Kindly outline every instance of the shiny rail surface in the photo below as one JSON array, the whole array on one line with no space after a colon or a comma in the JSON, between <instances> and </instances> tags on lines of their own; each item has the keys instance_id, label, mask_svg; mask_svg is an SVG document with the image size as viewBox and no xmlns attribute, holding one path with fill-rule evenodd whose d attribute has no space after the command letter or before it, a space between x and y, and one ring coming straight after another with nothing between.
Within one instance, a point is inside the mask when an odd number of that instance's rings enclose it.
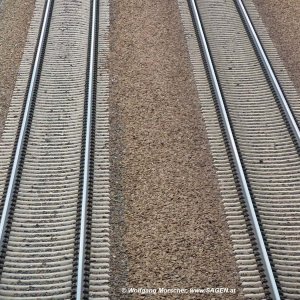
<instances>
[{"instance_id":1,"label":"shiny rail surface","mask_svg":"<svg viewBox=\"0 0 300 300\"><path fill-rule=\"evenodd\" d=\"M76 297L77 300L81 300L84 295L85 265L86 263L86 241L88 217L88 204L90 196L91 176L91 155L94 150L92 145L94 121L94 114L93 109L95 109L94 104L96 88L95 89L96 79L96 74L95 70L97 67L97 60L96 45L98 42L97 34L98 24L98 16L99 9L98 4L98 0L92 0L92 6L89 47L88 66L87 74L88 72L87 103L86 113L85 120L86 118L85 135L84 158L82 190L80 222L80 227L79 246L77 274Z\"/></svg>"}]
</instances>

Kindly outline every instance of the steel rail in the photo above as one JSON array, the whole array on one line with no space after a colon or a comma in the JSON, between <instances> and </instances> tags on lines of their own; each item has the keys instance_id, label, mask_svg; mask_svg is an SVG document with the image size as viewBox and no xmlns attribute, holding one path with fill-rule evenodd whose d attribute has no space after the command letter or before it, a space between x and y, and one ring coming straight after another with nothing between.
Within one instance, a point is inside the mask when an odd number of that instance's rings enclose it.
<instances>
[{"instance_id":1,"label":"steel rail","mask_svg":"<svg viewBox=\"0 0 300 300\"><path fill-rule=\"evenodd\" d=\"M9 216L12 202L14 195L16 185L16 181L17 177L23 150L24 150L24 144L26 133L28 127L30 116L30 112L32 109L32 104L34 97L35 91L37 84L38 75L40 67L42 62L43 48L46 42L47 36L47 28L49 24L51 13L51 8L54 0L47 0L45 9L38 43L32 71L30 81L22 122L17 143L15 154L13 160L13 164L10 176L2 213L0 225L0 253L2 252L6 230L7 230L7 223Z\"/></svg>"},{"instance_id":2,"label":"steel rail","mask_svg":"<svg viewBox=\"0 0 300 300\"><path fill-rule=\"evenodd\" d=\"M254 27L247 11L242 0L234 0L239 13L245 25L257 51L256 52L265 69L271 84L274 90L279 101L280 105L284 112L284 114L293 133L299 147L300 147L300 132L299 127L296 121L285 96L275 74L271 65L258 36Z\"/></svg>"},{"instance_id":3,"label":"steel rail","mask_svg":"<svg viewBox=\"0 0 300 300\"><path fill-rule=\"evenodd\" d=\"M216 72L210 52L208 43L205 34L204 29L198 9L195 0L187 0L189 1L195 25L197 29L198 35L202 48L203 53L215 95L225 130L225 132L231 152L237 174L251 223L253 231L254 232L258 247L271 295L274 300L279 300L280 297L268 255L254 207L253 202L242 165L241 159L239 155L232 128L231 127L224 100L218 80Z\"/></svg>"},{"instance_id":4,"label":"steel rail","mask_svg":"<svg viewBox=\"0 0 300 300\"><path fill-rule=\"evenodd\" d=\"M79 300L83 299L85 270L86 241L87 221L88 203L89 197L90 175L91 152L92 132L92 110L94 94L94 86L95 78L94 74L96 53L95 54L96 44L96 36L97 28L96 30L97 22L97 0L93 0L92 15L90 38L89 58L88 75L88 85L87 104L85 144L84 160L83 181L83 185L81 203L81 213L80 234L79 245L77 278L76 299Z\"/></svg>"}]
</instances>

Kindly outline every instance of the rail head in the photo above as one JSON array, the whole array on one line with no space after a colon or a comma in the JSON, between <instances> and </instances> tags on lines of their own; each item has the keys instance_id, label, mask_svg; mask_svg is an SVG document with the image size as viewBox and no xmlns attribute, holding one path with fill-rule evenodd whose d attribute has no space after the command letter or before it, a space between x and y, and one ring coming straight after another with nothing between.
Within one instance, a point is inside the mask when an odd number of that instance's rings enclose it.
<instances>
[{"instance_id":1,"label":"rail head","mask_svg":"<svg viewBox=\"0 0 300 300\"><path fill-rule=\"evenodd\" d=\"M86 100L86 114L85 116L86 120L85 133L83 165L82 191L81 203L80 222L79 243L79 247L77 265L76 300L84 299L85 268L86 260L86 249L88 214L88 206L90 191L90 173L92 145L93 110L93 100L95 96L95 84L96 80L95 75L95 61L97 61L96 45L98 41L97 36L97 24L99 9L98 4L98 0L91 0L91 23L89 37L89 42L88 65L87 72L88 76Z\"/></svg>"}]
</instances>

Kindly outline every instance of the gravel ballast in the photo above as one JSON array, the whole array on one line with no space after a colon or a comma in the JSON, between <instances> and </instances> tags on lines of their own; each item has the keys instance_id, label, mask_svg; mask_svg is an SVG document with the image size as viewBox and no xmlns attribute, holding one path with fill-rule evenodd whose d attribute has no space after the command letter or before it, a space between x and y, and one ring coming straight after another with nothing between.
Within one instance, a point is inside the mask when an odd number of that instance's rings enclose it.
<instances>
[{"instance_id":1,"label":"gravel ballast","mask_svg":"<svg viewBox=\"0 0 300 300\"><path fill-rule=\"evenodd\" d=\"M111 269L112 299L144 299L139 291L129 296L126 289L122 294L122 288L163 288L167 289L182 288L208 288L225 287L238 289L235 295L219 294L196 295L172 293L158 294L148 297L158 299L240 299L241 291L236 265L210 150L203 118L189 60L176 0L111 0L112 18L110 67L111 77L110 114L111 121L112 203L112 265ZM16 80L35 0L0 0L0 139ZM300 92L300 2L295 0L254 0L261 15L298 91Z\"/></svg>"},{"instance_id":2,"label":"gravel ballast","mask_svg":"<svg viewBox=\"0 0 300 300\"><path fill-rule=\"evenodd\" d=\"M121 176L118 187L123 192L124 206L117 204L118 213L112 213L112 222L116 230L120 229L123 220L119 213L124 210L125 231L119 230L122 241L117 241L121 251L124 245L126 257L119 266L125 275L128 270L127 287L132 288L200 288L225 287L238 289L236 295L215 294L205 295L205 299L237 299L240 290L236 266L217 182L195 85L192 74L178 9L176 1L163 1L113 0L112 5L112 21L110 66L112 82L110 101L112 124L122 124L119 131L122 147L122 160L119 166ZM118 300L121 296L120 290L124 287L126 279L113 275L122 273L114 264L112 278L115 285L113 293ZM198 299L200 295L181 295L172 293L155 295L155 299ZM130 299L142 299L138 292L131 295ZM121 191L112 191L115 199ZM118 154L112 153L113 159L117 160ZM118 255L118 250L113 249L114 256ZM123 198L118 196L119 202Z\"/></svg>"},{"instance_id":3,"label":"gravel ballast","mask_svg":"<svg viewBox=\"0 0 300 300\"><path fill-rule=\"evenodd\" d=\"M26 39L27 33L34 8L35 0L0 0L0 137L2 134L5 120L9 107L18 71L21 60Z\"/></svg>"},{"instance_id":4,"label":"gravel ballast","mask_svg":"<svg viewBox=\"0 0 300 300\"><path fill-rule=\"evenodd\" d=\"M258 0L253 0L269 32L271 38L278 51L280 56L284 63L294 84L300 94L300 21L300 1L296 0L287 0L283 1L279 0L266 0L262 1Z\"/></svg>"}]
</instances>

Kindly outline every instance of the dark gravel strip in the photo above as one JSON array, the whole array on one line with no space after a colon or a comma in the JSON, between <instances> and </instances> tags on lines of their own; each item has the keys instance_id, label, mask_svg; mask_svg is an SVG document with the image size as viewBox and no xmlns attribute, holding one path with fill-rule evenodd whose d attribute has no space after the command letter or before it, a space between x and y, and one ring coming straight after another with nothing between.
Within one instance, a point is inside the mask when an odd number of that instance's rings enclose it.
<instances>
[{"instance_id":1,"label":"dark gravel strip","mask_svg":"<svg viewBox=\"0 0 300 300\"><path fill-rule=\"evenodd\" d=\"M112 0L111 63L111 75L112 81L110 102L113 143L115 138L121 138L122 156L119 147L113 147L113 171L120 175L113 187L113 206L112 221L116 242L112 251L115 255L119 255L119 268L115 264L118 260L113 260L112 269L112 282L116 282L114 288L121 288L126 276L122 278L113 271L127 269L122 250L123 240L128 261L128 287L141 288L187 288L226 287L239 289L238 276L212 159L209 148L204 121L201 113L195 84L193 79L176 1L126 0ZM237 294L231 296L222 294L192 295L169 294L152 296L156 299L215 299L237 299ZM129 299L140 299L144 297L134 293ZM121 299L120 291L114 290L115 299ZM117 133L113 133L117 123L122 124ZM124 222L126 229L120 229ZM121 216L124 208L125 219Z\"/></svg>"},{"instance_id":2,"label":"dark gravel strip","mask_svg":"<svg viewBox=\"0 0 300 300\"><path fill-rule=\"evenodd\" d=\"M2 134L5 120L9 107L18 71L22 56L23 50L25 44L27 33L34 8L35 0L2 0L0 3L0 137Z\"/></svg>"}]
</instances>

